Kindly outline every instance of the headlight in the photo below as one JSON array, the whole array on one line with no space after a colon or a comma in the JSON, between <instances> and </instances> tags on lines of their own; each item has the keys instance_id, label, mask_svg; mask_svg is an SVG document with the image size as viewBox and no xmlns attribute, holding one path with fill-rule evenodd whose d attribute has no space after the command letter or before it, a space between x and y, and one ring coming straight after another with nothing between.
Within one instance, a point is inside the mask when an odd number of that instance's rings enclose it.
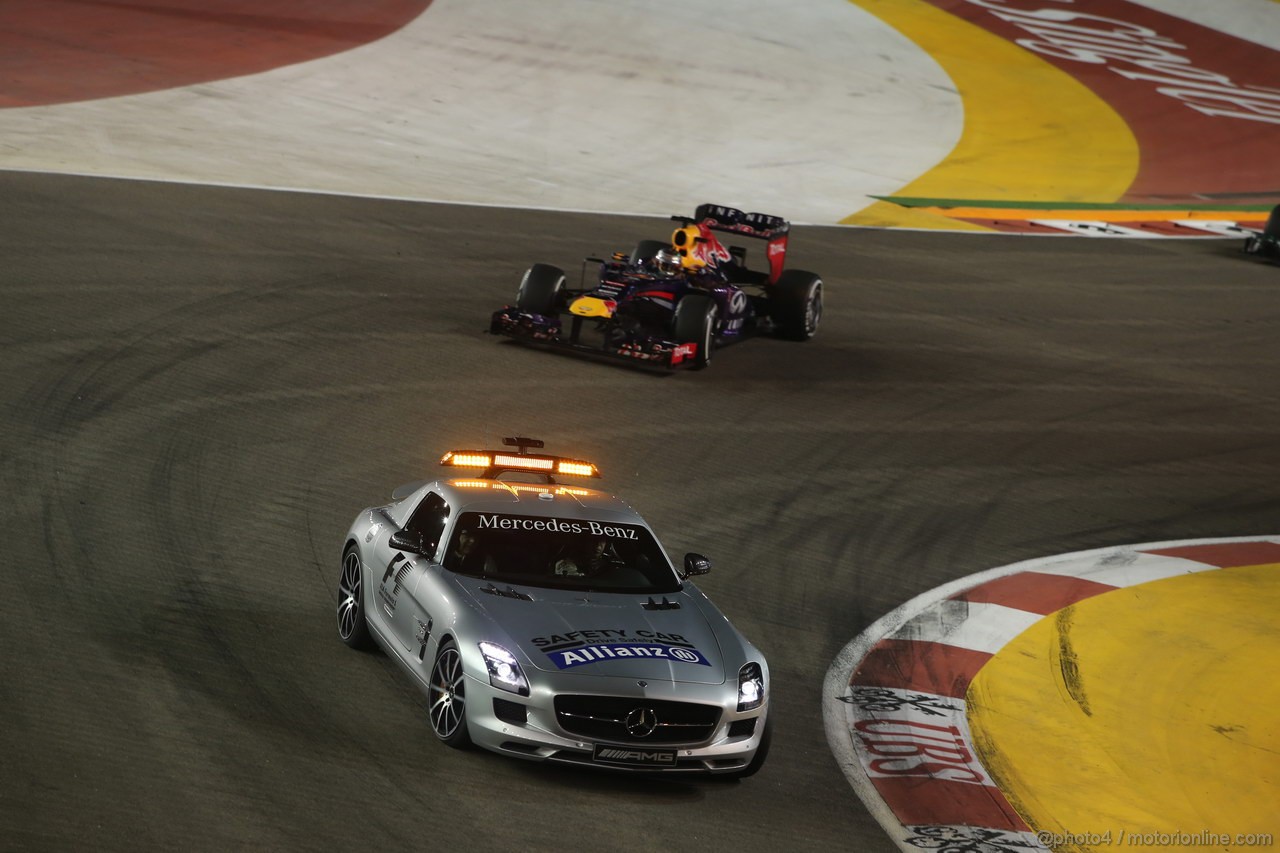
<instances>
[{"instance_id":1,"label":"headlight","mask_svg":"<svg viewBox=\"0 0 1280 853\"><path fill-rule=\"evenodd\" d=\"M491 685L524 696L529 695L529 686L516 659L507 649L493 643L481 642L479 648L485 660Z\"/></svg>"},{"instance_id":2,"label":"headlight","mask_svg":"<svg viewBox=\"0 0 1280 853\"><path fill-rule=\"evenodd\" d=\"M740 670L739 677L737 711L741 712L755 709L763 703L764 697L764 684L762 670L758 663L753 662L744 665Z\"/></svg>"}]
</instances>

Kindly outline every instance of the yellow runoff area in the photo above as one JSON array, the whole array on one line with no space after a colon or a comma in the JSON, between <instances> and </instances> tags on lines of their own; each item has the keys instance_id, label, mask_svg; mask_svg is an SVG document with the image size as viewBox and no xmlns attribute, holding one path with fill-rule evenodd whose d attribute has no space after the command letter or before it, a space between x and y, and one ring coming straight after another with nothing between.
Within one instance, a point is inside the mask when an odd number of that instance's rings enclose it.
<instances>
[{"instance_id":1,"label":"yellow runoff area","mask_svg":"<svg viewBox=\"0 0 1280 853\"><path fill-rule=\"evenodd\" d=\"M933 58L951 78L962 100L965 120L961 139L946 158L924 175L897 192L904 197L1000 201L1109 203L1121 198L1136 177L1139 160L1138 144L1129 127L1113 109L1070 75L1012 43L921 0L849 0L899 31ZM991 230L924 210L900 207L889 202L878 202L840 221L845 224L959 230Z\"/></svg>"},{"instance_id":2,"label":"yellow runoff area","mask_svg":"<svg viewBox=\"0 0 1280 853\"><path fill-rule=\"evenodd\" d=\"M1280 843L1280 639L1280 564L1208 571L1155 581L1102 594L1047 616L1008 644L978 672L967 693L969 723L983 764L1029 827L1059 836L1058 850L1101 850L1119 845L1140 846L1143 836L1180 834L1182 846L1245 849L1231 844L1202 845L1213 834L1269 833Z\"/></svg>"}]
</instances>

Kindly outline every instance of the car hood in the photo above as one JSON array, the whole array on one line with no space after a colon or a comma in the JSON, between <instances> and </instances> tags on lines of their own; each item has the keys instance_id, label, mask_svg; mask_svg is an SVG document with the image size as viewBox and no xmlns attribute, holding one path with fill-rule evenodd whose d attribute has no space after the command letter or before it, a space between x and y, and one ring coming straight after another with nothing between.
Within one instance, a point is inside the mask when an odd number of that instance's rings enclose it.
<instances>
[{"instance_id":1,"label":"car hood","mask_svg":"<svg viewBox=\"0 0 1280 853\"><path fill-rule=\"evenodd\" d=\"M696 600L685 592L656 596L572 592L521 587L518 591L533 598L529 600L482 591L487 584L468 585L475 603L519 648L526 660L538 670L586 675L711 684L725 683L721 645Z\"/></svg>"}]
</instances>

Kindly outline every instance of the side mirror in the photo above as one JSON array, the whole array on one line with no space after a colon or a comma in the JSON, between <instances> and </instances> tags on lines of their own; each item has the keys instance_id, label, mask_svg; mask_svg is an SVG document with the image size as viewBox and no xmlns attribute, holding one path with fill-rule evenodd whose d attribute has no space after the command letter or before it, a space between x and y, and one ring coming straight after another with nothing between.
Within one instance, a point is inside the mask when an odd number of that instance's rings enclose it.
<instances>
[{"instance_id":1,"label":"side mirror","mask_svg":"<svg viewBox=\"0 0 1280 853\"><path fill-rule=\"evenodd\" d=\"M684 569L682 577L686 578L690 576L707 574L711 570L712 566L710 559L703 555L690 552L685 555L684 562Z\"/></svg>"},{"instance_id":2,"label":"side mirror","mask_svg":"<svg viewBox=\"0 0 1280 853\"><path fill-rule=\"evenodd\" d=\"M410 533L404 530L400 530L392 534L389 538L388 542L391 547L398 550L420 555L424 553L424 545L421 535Z\"/></svg>"}]
</instances>

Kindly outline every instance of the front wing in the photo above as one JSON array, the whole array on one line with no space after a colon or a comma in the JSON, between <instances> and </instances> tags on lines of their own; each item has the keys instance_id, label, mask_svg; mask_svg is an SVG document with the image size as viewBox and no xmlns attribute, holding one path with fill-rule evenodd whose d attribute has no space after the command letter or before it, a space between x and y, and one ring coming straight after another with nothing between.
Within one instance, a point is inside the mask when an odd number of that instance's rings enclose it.
<instances>
[{"instance_id":1,"label":"front wing","mask_svg":"<svg viewBox=\"0 0 1280 853\"><path fill-rule=\"evenodd\" d=\"M528 344L572 352L587 356L611 359L671 370L694 365L699 344L691 342L679 342L659 337L636 335L611 336L590 334L585 328L585 318L569 314L567 325L559 315L544 315L521 311L512 305L493 312L489 330L491 334L505 336Z\"/></svg>"}]
</instances>

